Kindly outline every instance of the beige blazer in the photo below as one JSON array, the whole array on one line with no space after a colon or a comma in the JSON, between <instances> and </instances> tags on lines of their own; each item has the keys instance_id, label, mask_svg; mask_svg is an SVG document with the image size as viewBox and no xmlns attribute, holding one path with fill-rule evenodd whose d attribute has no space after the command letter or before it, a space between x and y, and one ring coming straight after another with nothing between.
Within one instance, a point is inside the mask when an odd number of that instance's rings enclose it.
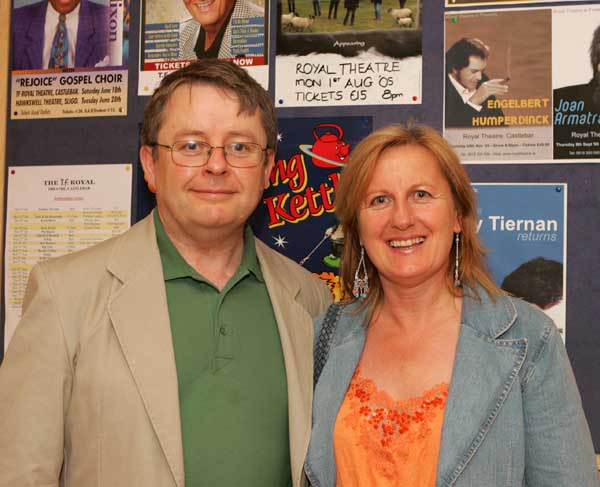
<instances>
[{"instance_id":1,"label":"beige blazer","mask_svg":"<svg viewBox=\"0 0 600 487\"><path fill-rule=\"evenodd\" d=\"M162 268L152 218L148 216L124 234L83 251L39 264L32 270L24 303L22 319L10 344L0 371L0 486L57 486L61 478L66 486L85 487L184 487L184 473L177 379ZM289 399L291 465L294 487L303 483L302 467L309 440L312 396L312 318L324 311L331 299L326 286L288 259L256 240L257 253L277 320L285 361Z\"/></svg>"}]
</instances>

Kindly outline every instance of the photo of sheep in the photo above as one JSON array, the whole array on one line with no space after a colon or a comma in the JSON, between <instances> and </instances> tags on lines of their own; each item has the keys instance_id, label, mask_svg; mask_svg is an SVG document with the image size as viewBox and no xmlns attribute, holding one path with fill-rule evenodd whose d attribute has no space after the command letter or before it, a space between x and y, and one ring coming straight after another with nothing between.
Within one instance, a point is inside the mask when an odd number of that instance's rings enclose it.
<instances>
[{"instance_id":1,"label":"photo of sheep","mask_svg":"<svg viewBox=\"0 0 600 487\"><path fill-rule=\"evenodd\" d=\"M279 107L292 106L410 104L421 103L421 10L422 0L288 0L278 3L276 78L276 98Z\"/></svg>"},{"instance_id":2,"label":"photo of sheep","mask_svg":"<svg viewBox=\"0 0 600 487\"><path fill-rule=\"evenodd\" d=\"M420 25L420 12L418 0L287 0L282 4L281 23L281 28L284 33L305 32L326 32L357 31L375 29L413 28Z\"/></svg>"}]
</instances>

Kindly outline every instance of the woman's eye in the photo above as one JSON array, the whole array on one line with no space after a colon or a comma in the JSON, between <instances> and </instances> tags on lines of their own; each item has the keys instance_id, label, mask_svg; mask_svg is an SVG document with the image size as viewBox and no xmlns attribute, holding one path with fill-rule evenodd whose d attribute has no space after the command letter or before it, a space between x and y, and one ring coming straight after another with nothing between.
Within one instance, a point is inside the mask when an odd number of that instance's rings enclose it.
<instances>
[{"instance_id":1,"label":"woman's eye","mask_svg":"<svg viewBox=\"0 0 600 487\"><path fill-rule=\"evenodd\" d=\"M389 197L384 195L378 195L371 199L370 205L373 206L377 206L385 204L389 201Z\"/></svg>"},{"instance_id":2,"label":"woman's eye","mask_svg":"<svg viewBox=\"0 0 600 487\"><path fill-rule=\"evenodd\" d=\"M415 198L418 199L423 199L428 197L429 195L430 197L430 193L424 190L417 190L415 193Z\"/></svg>"}]
</instances>

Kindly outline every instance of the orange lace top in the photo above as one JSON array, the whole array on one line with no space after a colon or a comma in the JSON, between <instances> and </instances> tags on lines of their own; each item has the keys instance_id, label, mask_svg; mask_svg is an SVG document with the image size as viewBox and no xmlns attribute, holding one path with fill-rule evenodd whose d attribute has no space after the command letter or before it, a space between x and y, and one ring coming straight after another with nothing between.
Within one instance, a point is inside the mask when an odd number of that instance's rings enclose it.
<instances>
[{"instance_id":1,"label":"orange lace top","mask_svg":"<svg viewBox=\"0 0 600 487\"><path fill-rule=\"evenodd\" d=\"M363 377L357 367L336 419L334 430L334 448L336 467L337 487L371 487L406 486L435 487L435 482L444 411L448 390L447 384L441 383L426 391L422 396L399 401L390 396L387 392L377 388L372 380Z\"/></svg>"}]
</instances>

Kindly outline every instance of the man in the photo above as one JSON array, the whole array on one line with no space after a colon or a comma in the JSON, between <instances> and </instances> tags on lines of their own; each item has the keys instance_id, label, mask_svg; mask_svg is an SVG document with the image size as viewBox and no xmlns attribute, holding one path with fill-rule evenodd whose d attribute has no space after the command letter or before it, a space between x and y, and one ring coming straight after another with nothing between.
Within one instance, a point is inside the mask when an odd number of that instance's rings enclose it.
<instances>
[{"instance_id":1,"label":"man","mask_svg":"<svg viewBox=\"0 0 600 487\"><path fill-rule=\"evenodd\" d=\"M0 485L56 485L60 476L66 485L107 487L232 486L299 486L310 431L312 388L312 318L324 311L331 299L325 285L297 265L255 239L245 222L259 202L273 166L277 133L274 109L268 95L243 69L223 60L202 60L164 78L145 110L140 157L149 188L156 193L157 209L124 234L84 251L42 263L32 270L21 321L10 344L0 374Z\"/></svg>"},{"instance_id":2,"label":"man","mask_svg":"<svg viewBox=\"0 0 600 487\"><path fill-rule=\"evenodd\" d=\"M91 67L108 64L108 7L89 0L45 0L14 10L12 21L12 70L19 70Z\"/></svg>"},{"instance_id":3,"label":"man","mask_svg":"<svg viewBox=\"0 0 600 487\"><path fill-rule=\"evenodd\" d=\"M597 158L600 152L596 149L580 149L575 155L574 142L579 141L590 142L589 135L590 127L594 132L599 132L600 124L600 26L595 29L589 50L590 54L590 61L593 75L589 83L562 87L554 90L553 94L554 102L554 158L571 158L576 157Z\"/></svg>"},{"instance_id":4,"label":"man","mask_svg":"<svg viewBox=\"0 0 600 487\"><path fill-rule=\"evenodd\" d=\"M484 74L489 54L489 48L478 39L470 38L462 38L449 49L446 54L445 116L445 127L472 127L474 118L491 116L502 117L504 112L499 108L490 108L487 103L496 99L496 95L503 95L508 93L507 79L490 79Z\"/></svg>"},{"instance_id":5,"label":"man","mask_svg":"<svg viewBox=\"0 0 600 487\"><path fill-rule=\"evenodd\" d=\"M233 29L235 25L247 25L248 19L252 19L264 26L264 7L260 7L247 0L183 0L192 18L183 21L180 27L180 53L179 58L184 60L207 58L234 58L248 53L246 43L236 46ZM262 39L258 48L254 46L250 51L264 55L264 39Z\"/></svg>"}]
</instances>

